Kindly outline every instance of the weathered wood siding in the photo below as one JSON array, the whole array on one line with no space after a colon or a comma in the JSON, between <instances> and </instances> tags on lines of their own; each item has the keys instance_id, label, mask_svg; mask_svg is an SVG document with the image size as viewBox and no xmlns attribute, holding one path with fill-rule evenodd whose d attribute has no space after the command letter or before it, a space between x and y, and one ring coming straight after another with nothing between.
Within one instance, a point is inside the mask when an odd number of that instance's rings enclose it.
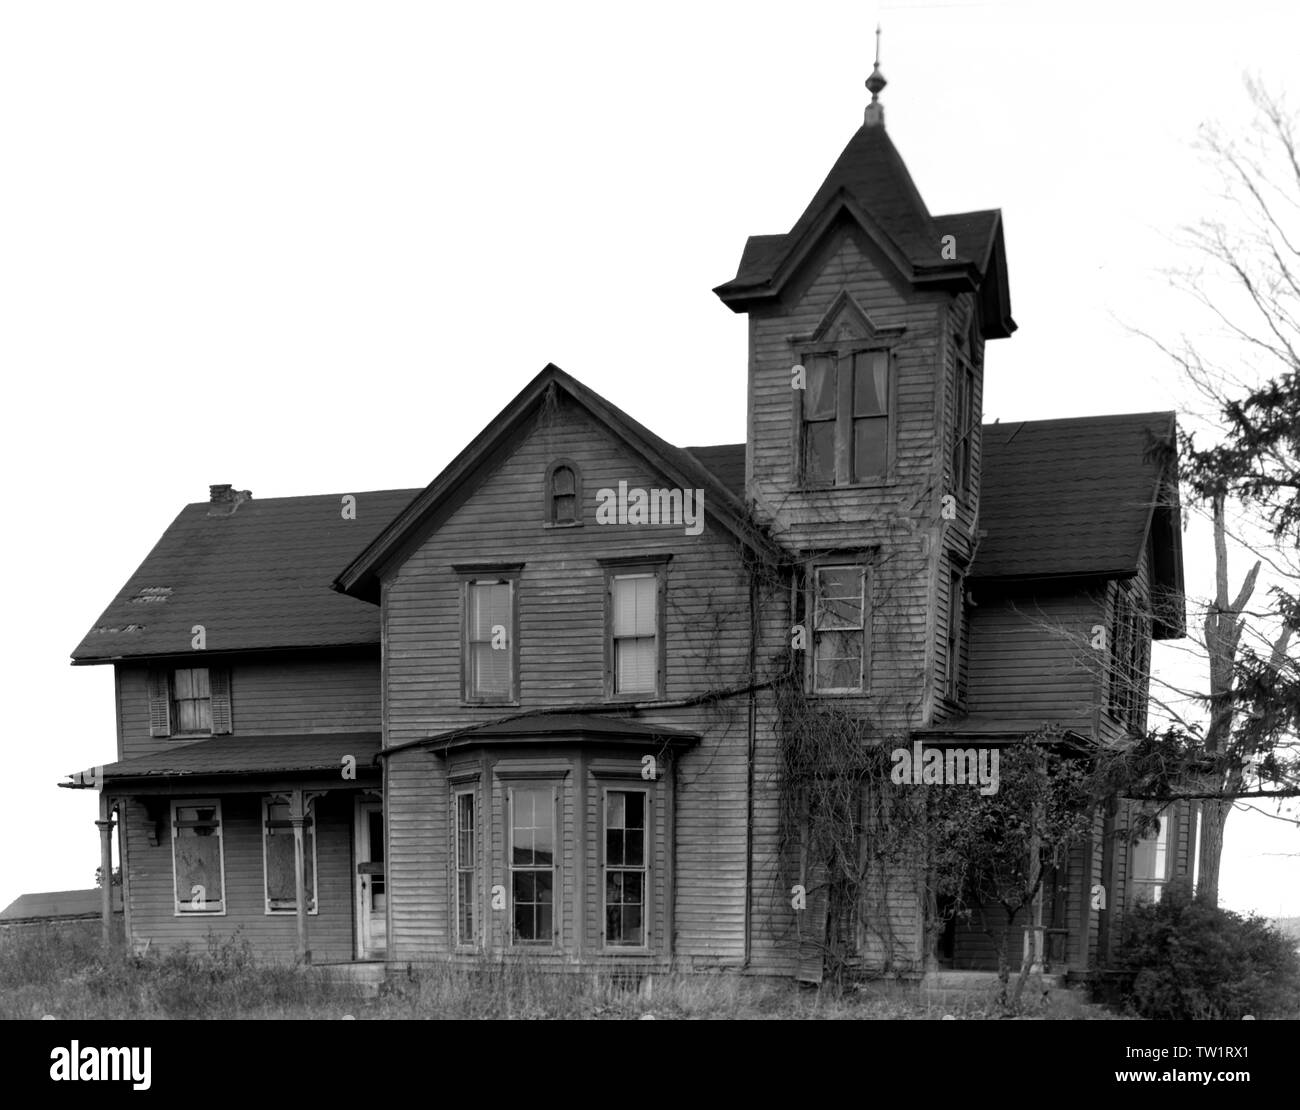
<instances>
[{"instance_id":1,"label":"weathered wood siding","mask_svg":"<svg viewBox=\"0 0 1300 1110\"><path fill-rule=\"evenodd\" d=\"M842 226L830 234L780 305L750 313L747 480L757 513L792 552L792 561L832 549L861 552L871 571L868 696L813 699L867 720L876 742L891 747L906 743L911 729L961 712L961 701L944 698L948 666L946 644L950 611L960 613L960 599L950 599L950 570L967 566L977 537L981 451L978 416L982 397L983 341L977 334L970 355L974 377L970 493L955 489L951 452L956 432L957 337L970 334L975 299L969 295L919 294L903 285L877 250L858 231ZM799 477L799 394L791 388L791 368L810 345L803 338L814 332L843 293L848 293L877 328L902 327L891 342L891 470L887 480L831 489L804 489ZM859 910L858 949L866 965L904 970L918 967L923 954L919 868L901 862L875 876ZM778 936L755 934L755 959L769 966L780 965L799 929L789 906L792 865L777 855L775 806L779 800L779 747L758 754L757 778L773 785L756 810L756 841L771 849L756 856L756 925L775 927ZM952 494L955 519L945 520L944 496ZM973 658L969 634L961 646Z\"/></svg>"},{"instance_id":2,"label":"weathered wood siding","mask_svg":"<svg viewBox=\"0 0 1300 1110\"><path fill-rule=\"evenodd\" d=\"M565 401L529 430L466 501L433 527L384 581L384 642L386 646L386 744L398 744L459 727L548 707L585 707L617 713L617 705L605 703L605 570L596 560L614 556L671 554L666 570L666 700L679 700L748 681L748 587L736 543L711 525L706 502L704 533L686 536L682 526L596 525L597 491L626 481L630 488L661 488L665 483L574 404ZM742 962L744 951L747 757L746 702L741 697L720 704L638 713L636 719L701 732L704 737L676 766L675 953L697 965ZM429 956L449 951L448 871L450 785L443 760L416 750L389 758L391 942L399 959ZM461 702L461 578L452 566L477 563L522 563L517 592L519 641L518 706L474 706ZM581 527L546 527L544 476L557 457L569 460L581 472ZM493 789L490 835L504 837L503 794ZM572 822L574 772L564 779L565 822ZM571 885L575 848L571 844L564 882ZM564 890L571 914L572 885ZM576 935L570 919L563 936ZM497 860L505 847L492 844Z\"/></svg>"},{"instance_id":3,"label":"weathered wood siding","mask_svg":"<svg viewBox=\"0 0 1300 1110\"><path fill-rule=\"evenodd\" d=\"M1044 593L997 597L977 594L978 605L971 613L968 702L970 712L1025 722L1029 728L1046 721L1075 722L1093 721L1098 708L1106 654L1090 646L1094 628L1104 623L1105 612L1100 595L1081 592Z\"/></svg>"},{"instance_id":4,"label":"weathered wood siding","mask_svg":"<svg viewBox=\"0 0 1300 1110\"><path fill-rule=\"evenodd\" d=\"M933 663L933 587L936 557L944 527L940 514L944 467L946 392L943 382L944 325L951 297L906 291L891 275L889 265L860 234L846 229L832 235L783 305L750 313L748 488L759 516L770 521L775 535L794 553L834 549L879 550L873 561L871 699L859 707L875 716L882 731L901 733L924 722ZM888 481L828 489L802 489L798 472L798 390L791 389L791 369L807 346L796 337L812 334L842 292L848 292L877 327L901 326L906 329L893 340L893 469Z\"/></svg>"},{"instance_id":5,"label":"weathered wood siding","mask_svg":"<svg viewBox=\"0 0 1300 1110\"><path fill-rule=\"evenodd\" d=\"M258 959L293 961L297 942L296 915L265 913L261 794L200 795L221 798L226 906L225 914L175 915L169 799L159 796L154 813L161 815L156 845L148 842L156 827L141 799L127 801L125 827L133 941L141 944L148 941L152 950L163 950L187 944L204 951L210 935L218 942L247 939ZM353 793L339 791L316 799L319 840L317 848L318 913L309 916L309 945L315 962L352 959L354 934L352 864Z\"/></svg>"},{"instance_id":6,"label":"weathered wood siding","mask_svg":"<svg viewBox=\"0 0 1300 1110\"><path fill-rule=\"evenodd\" d=\"M212 659L210 665L230 668L233 735L283 735L368 731L380 730L380 668L377 653L371 651L361 655L324 658L302 657L273 662ZM149 667L141 664L117 664L116 669L118 728L118 758L129 759L195 741L195 737L152 737L149 732ZM193 665L204 665L198 658Z\"/></svg>"}]
</instances>

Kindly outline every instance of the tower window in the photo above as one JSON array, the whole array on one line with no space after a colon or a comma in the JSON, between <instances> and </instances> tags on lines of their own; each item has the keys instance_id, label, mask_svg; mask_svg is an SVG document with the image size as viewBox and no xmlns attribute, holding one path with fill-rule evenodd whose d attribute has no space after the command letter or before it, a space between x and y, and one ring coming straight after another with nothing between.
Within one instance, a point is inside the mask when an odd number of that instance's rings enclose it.
<instances>
[{"instance_id":1,"label":"tower window","mask_svg":"<svg viewBox=\"0 0 1300 1110\"><path fill-rule=\"evenodd\" d=\"M805 382L802 401L800 463L803 481L810 485L842 485L883 480L889 473L891 436L889 351L881 349L848 351L836 350L811 353L804 356Z\"/></svg>"}]
</instances>

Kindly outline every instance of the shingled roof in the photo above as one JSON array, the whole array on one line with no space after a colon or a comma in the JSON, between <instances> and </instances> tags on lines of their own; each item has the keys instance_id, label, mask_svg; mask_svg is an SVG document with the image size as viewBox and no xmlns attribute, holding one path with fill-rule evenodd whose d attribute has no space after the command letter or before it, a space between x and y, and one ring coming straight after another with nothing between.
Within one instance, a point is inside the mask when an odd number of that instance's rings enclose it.
<instances>
[{"instance_id":1,"label":"shingled roof","mask_svg":"<svg viewBox=\"0 0 1300 1110\"><path fill-rule=\"evenodd\" d=\"M1173 448L1176 416L1172 411L985 425L983 431L982 487L979 526L983 534L971 573L976 580L1022 580L1089 576L1124 577L1135 573L1148 536L1154 529L1155 561L1151 569L1153 586L1181 595L1183 587L1177 504L1162 501L1163 483L1173 462L1171 454L1152 449L1156 443ZM1166 628L1157 628L1157 634L1177 635L1181 620L1171 613Z\"/></svg>"},{"instance_id":2,"label":"shingled roof","mask_svg":"<svg viewBox=\"0 0 1300 1110\"><path fill-rule=\"evenodd\" d=\"M713 290L734 311L743 311L778 296L784 283L838 218L848 216L874 238L910 283L954 289L978 289L985 338L1006 337L1016 328L1011 316L999 211L991 210L939 216L930 213L882 122L866 123L855 132L803 213L786 234L753 236L747 241L735 278ZM945 258L944 237L951 234L951 253Z\"/></svg>"},{"instance_id":3,"label":"shingled roof","mask_svg":"<svg viewBox=\"0 0 1300 1110\"><path fill-rule=\"evenodd\" d=\"M379 732L307 734L275 736L220 736L170 747L146 755L103 765L102 781L119 783L126 780L170 779L183 776L198 778L227 775L331 773L338 774L344 756L353 756L358 774L372 769L382 744ZM59 784L74 789L88 786L74 775L72 782Z\"/></svg>"},{"instance_id":4,"label":"shingled roof","mask_svg":"<svg viewBox=\"0 0 1300 1110\"><path fill-rule=\"evenodd\" d=\"M9 922L61 919L90 918L100 916L102 904L102 891L98 887L80 890L28 893L21 895L0 912L0 921ZM114 886L111 893L113 911L122 911L122 887Z\"/></svg>"},{"instance_id":5,"label":"shingled roof","mask_svg":"<svg viewBox=\"0 0 1300 1110\"><path fill-rule=\"evenodd\" d=\"M244 501L229 515L211 515L209 503L191 504L184 509L72 655L77 663L189 653L193 624L205 625L208 651L243 651L379 644L379 620L375 606L332 589L334 578L398 517L422 490L392 490L357 494L357 519L343 520L340 494ZM1165 412L984 425L980 527L983 534L971 576L987 582L1094 576L1123 577L1135 573L1150 528L1157 534L1153 583L1181 594L1182 576L1176 508L1156 505L1161 465L1147 450L1153 436L1170 437L1175 415ZM663 457L708 473L739 505L744 501L745 443L676 448L654 438ZM1179 619L1172 617L1156 634L1178 635Z\"/></svg>"},{"instance_id":6,"label":"shingled roof","mask_svg":"<svg viewBox=\"0 0 1300 1110\"><path fill-rule=\"evenodd\" d=\"M1148 450L1156 440L1171 445L1176 415L1170 411L983 425L980 528L983 534L971 576L981 580L1024 580L1096 576L1125 577L1136 573L1148 531L1155 528L1157 564L1152 568L1154 584L1182 593L1182 574L1177 542L1176 507L1158 503L1162 471L1170 464ZM686 448L742 498L744 492L745 443Z\"/></svg>"},{"instance_id":7,"label":"shingled roof","mask_svg":"<svg viewBox=\"0 0 1300 1110\"><path fill-rule=\"evenodd\" d=\"M204 625L207 653L379 644L379 625L374 607L331 590L333 576L371 542L419 490L356 492L356 519L343 518L343 494L244 500L234 508L198 502L185 507L73 653L75 663L102 663L118 659L190 653L193 625Z\"/></svg>"}]
</instances>

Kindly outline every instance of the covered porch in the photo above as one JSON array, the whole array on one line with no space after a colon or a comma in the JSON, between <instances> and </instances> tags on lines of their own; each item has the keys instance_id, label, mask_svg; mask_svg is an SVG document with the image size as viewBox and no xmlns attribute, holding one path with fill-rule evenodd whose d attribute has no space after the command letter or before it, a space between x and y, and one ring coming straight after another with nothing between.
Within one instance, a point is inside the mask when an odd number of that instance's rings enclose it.
<instances>
[{"instance_id":1,"label":"covered porch","mask_svg":"<svg viewBox=\"0 0 1300 1110\"><path fill-rule=\"evenodd\" d=\"M99 844L105 875L112 871L113 835L116 830L127 943L135 952L248 941L257 957L303 963L343 963L384 959L387 943L384 816L378 733L213 737L74 775L68 787L99 790Z\"/></svg>"}]
</instances>

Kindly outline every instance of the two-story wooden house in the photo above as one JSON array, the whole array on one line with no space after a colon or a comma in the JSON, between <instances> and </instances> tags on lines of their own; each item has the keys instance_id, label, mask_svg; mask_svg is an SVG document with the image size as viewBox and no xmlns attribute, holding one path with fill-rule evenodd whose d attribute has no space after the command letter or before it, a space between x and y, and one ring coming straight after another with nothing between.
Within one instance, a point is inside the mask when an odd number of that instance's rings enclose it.
<instances>
[{"instance_id":1,"label":"two-story wooden house","mask_svg":"<svg viewBox=\"0 0 1300 1110\"><path fill-rule=\"evenodd\" d=\"M1116 743L1141 727L1150 639L1181 635L1181 560L1168 457L1148 448L1174 434L1169 412L981 426L985 343L1013 332L1000 213L931 216L885 130L876 73L865 120L789 233L749 239L737 275L714 292L750 322L746 443L678 449L553 365L543 369L426 489L258 500L223 485L184 509L73 655L76 664L111 663L116 669L118 758L74 784L100 789L103 850L116 820L130 938L136 945L196 942L238 927L267 956L412 962L508 955L552 965L793 972L827 930L808 860L791 862L780 685L793 666L804 702L869 722L875 742L994 746L1051 724L1081 744ZM1099 816L1096 834L1053 879L1034 922L1052 934L1054 965L1081 970L1104 963L1115 917L1129 901L1188 867L1193 815L1178 813L1142 842L1124 840L1124 808ZM938 959L955 967L991 966L991 941L969 928L926 929L923 863L911 861L882 894L852 908L851 946L860 965L916 973Z\"/></svg>"}]
</instances>

